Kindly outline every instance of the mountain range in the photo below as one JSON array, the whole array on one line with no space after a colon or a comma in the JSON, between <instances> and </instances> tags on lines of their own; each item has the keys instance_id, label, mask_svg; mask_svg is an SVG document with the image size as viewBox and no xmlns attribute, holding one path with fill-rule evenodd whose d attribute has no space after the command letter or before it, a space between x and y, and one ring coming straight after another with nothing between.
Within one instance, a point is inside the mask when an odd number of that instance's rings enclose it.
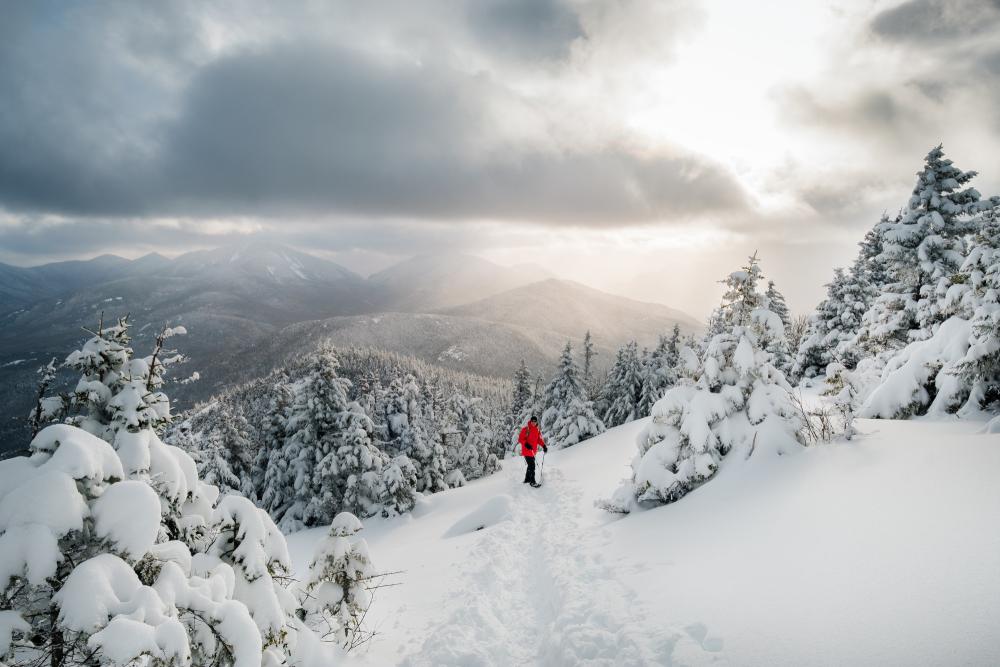
<instances>
[{"instance_id":1,"label":"mountain range","mask_svg":"<svg viewBox=\"0 0 1000 667\"><path fill-rule=\"evenodd\" d=\"M568 281L555 279L536 266L504 267L479 257L453 253L417 256L366 278L335 263L287 247L257 242L234 247L195 251L171 259L155 253L131 260L111 255L26 268L0 264L0 451L21 445L23 419L31 407L36 380L35 369L54 357L60 361L88 335L81 327L93 328L128 312L133 325L133 346L139 353L149 348L161 326L185 325L190 336L171 340L190 361L173 372L178 376L198 371L202 380L169 388L174 404L182 409L223 390L232 383L262 375L307 349L326 341L343 346L375 347L412 355L438 365L491 376L510 376L523 357L533 372L547 376L567 338L578 342L588 328L593 334L600 368L610 363L616 349L630 339L649 346L677 323L685 334L698 331L702 324L683 313L660 305L631 300Z\"/></svg>"}]
</instances>

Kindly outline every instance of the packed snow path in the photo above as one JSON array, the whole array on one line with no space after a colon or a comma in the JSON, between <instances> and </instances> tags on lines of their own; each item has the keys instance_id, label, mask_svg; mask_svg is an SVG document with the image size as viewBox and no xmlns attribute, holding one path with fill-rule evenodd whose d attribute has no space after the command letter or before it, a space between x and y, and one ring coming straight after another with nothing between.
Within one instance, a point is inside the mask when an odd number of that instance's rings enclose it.
<instances>
[{"instance_id":1,"label":"packed snow path","mask_svg":"<svg viewBox=\"0 0 1000 667\"><path fill-rule=\"evenodd\" d=\"M368 519L364 531L377 569L405 571L392 579L402 585L377 591L368 621L381 635L351 658L362 665L669 665L877 665L1000 664L1000 550L996 527L1000 511L1000 435L979 434L982 425L956 422L858 420L861 435L854 442L813 447L796 455L752 460L753 468L725 468L716 479L673 505L620 518L593 508L593 499L609 494L627 471L641 423L627 425L549 457L544 466L544 487L534 490L522 484L524 466L520 458L504 461L504 471L461 488L430 496L409 516L390 520ZM303 572L322 529L289 536L297 571Z\"/></svg>"},{"instance_id":2,"label":"packed snow path","mask_svg":"<svg viewBox=\"0 0 1000 667\"><path fill-rule=\"evenodd\" d=\"M706 637L703 627L666 633L659 646L651 646L644 640L645 627L627 622L635 612L635 593L620 581L600 550L592 550L594 524L585 525L578 508L589 503L581 488L550 460L541 489L534 489L519 482L522 471L510 465L503 475L514 488L509 495L496 496L458 522L456 529L479 533L466 561L460 564L454 580L458 584L448 597L449 618L441 625L427 627L427 640L413 653L406 656L402 663L416 667L447 664L492 665L573 665L582 663L615 665L674 664L674 650L703 652L703 640L714 651L722 647L720 641ZM610 535L601 535L597 544L606 543Z\"/></svg>"},{"instance_id":3,"label":"packed snow path","mask_svg":"<svg viewBox=\"0 0 1000 667\"><path fill-rule=\"evenodd\" d=\"M728 664L722 655L723 641L698 622L675 627L663 618L651 629L649 619L656 615L642 606L633 590L622 581L614 564L603 554L613 538L605 526L617 519L593 507L593 489L585 489L586 471L608 463L583 457L584 445L575 451L553 452L542 466L543 487L536 489L522 483L525 468L521 458L505 460L503 472L468 487L434 495L396 530L406 530L420 524L427 533L411 541L398 534L391 541L404 547L399 561L408 601L389 616L378 615L379 597L375 601L383 641L398 644L393 658L400 664L415 667L435 665L657 665ZM383 522L374 519L371 540L376 565L387 570L382 542ZM612 473L605 487L626 472L623 467ZM638 425L623 427L631 441ZM307 533L291 536L293 549ZM428 587L427 593L413 591L411 587ZM439 558L426 550L443 550ZM416 617L422 620L418 628L411 627ZM385 657L384 645L376 653Z\"/></svg>"}]
</instances>

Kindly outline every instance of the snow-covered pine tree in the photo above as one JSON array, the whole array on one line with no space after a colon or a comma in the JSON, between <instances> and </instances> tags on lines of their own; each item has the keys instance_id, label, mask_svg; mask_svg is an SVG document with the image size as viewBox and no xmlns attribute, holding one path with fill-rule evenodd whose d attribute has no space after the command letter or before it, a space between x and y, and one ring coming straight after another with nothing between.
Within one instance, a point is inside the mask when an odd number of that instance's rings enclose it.
<instances>
[{"instance_id":1,"label":"snow-covered pine tree","mask_svg":"<svg viewBox=\"0 0 1000 667\"><path fill-rule=\"evenodd\" d=\"M656 348L644 359L642 373L642 386L640 398L637 410L637 416L642 417L649 415L653 406L677 380L677 367L681 343L679 326L675 323L670 338L661 336Z\"/></svg>"},{"instance_id":2,"label":"snow-covered pine tree","mask_svg":"<svg viewBox=\"0 0 1000 667\"><path fill-rule=\"evenodd\" d=\"M415 505L418 495L415 489L417 478L416 469L406 455L399 455L394 458L383 468L382 479L383 495L381 499L382 515L386 517L402 514L410 511Z\"/></svg>"},{"instance_id":3,"label":"snow-covered pine tree","mask_svg":"<svg viewBox=\"0 0 1000 667\"><path fill-rule=\"evenodd\" d=\"M1000 202L994 202L994 207L984 215L981 227L974 240L972 249L961 270L968 293L964 299L966 312L971 315L971 332L969 349L956 366L955 371L969 390L968 410L996 407L1000 402Z\"/></svg>"},{"instance_id":4,"label":"snow-covered pine tree","mask_svg":"<svg viewBox=\"0 0 1000 667\"><path fill-rule=\"evenodd\" d=\"M773 280L769 280L764 296L770 310L779 316L786 331L789 327L791 323L791 318L785 298L781 292L777 289Z\"/></svg>"},{"instance_id":5,"label":"snow-covered pine tree","mask_svg":"<svg viewBox=\"0 0 1000 667\"><path fill-rule=\"evenodd\" d=\"M828 364L836 360L847 368L854 368L858 359L853 342L865 311L864 286L853 273L846 272L841 268L836 268L834 278L827 286L827 296L818 306L816 311L810 318L806 334L798 349L793 372L794 377L812 377L824 372Z\"/></svg>"},{"instance_id":6,"label":"snow-covered pine tree","mask_svg":"<svg viewBox=\"0 0 1000 667\"><path fill-rule=\"evenodd\" d=\"M57 376L58 370L55 356L47 364L36 369L39 379L37 388L35 404L28 417L29 439L33 439L43 426L59 420L66 412L68 398L60 395L50 396L48 392L51 385ZM27 453L27 449L22 453Z\"/></svg>"},{"instance_id":7,"label":"snow-covered pine tree","mask_svg":"<svg viewBox=\"0 0 1000 667\"><path fill-rule=\"evenodd\" d=\"M425 422L420 389L416 380L411 374L398 383L394 381L390 388L389 404L395 409L403 411L390 414L389 421L391 425L390 432L396 436L393 442L395 451L406 455L416 469L417 476L415 490L431 493L449 488L446 479L450 470L444 450L439 440L428 433Z\"/></svg>"},{"instance_id":8,"label":"snow-covered pine tree","mask_svg":"<svg viewBox=\"0 0 1000 667\"><path fill-rule=\"evenodd\" d=\"M268 514L246 498L234 495L226 495L220 498L212 515L211 534L213 538L209 547L192 565L192 570L203 577L209 577L222 564L230 567L235 576L234 598L245 603L262 639L263 658L261 664L279 666L293 663L293 653L298 633L302 629L295 616L299 605L294 594L286 588L285 582L291 578L291 561L284 537Z\"/></svg>"},{"instance_id":9,"label":"snow-covered pine tree","mask_svg":"<svg viewBox=\"0 0 1000 667\"><path fill-rule=\"evenodd\" d=\"M509 435L509 451L517 452L518 436L521 429L533 413L535 398L533 392L533 382L524 360L522 359L519 367L514 376L514 385L508 418L505 424L506 431Z\"/></svg>"},{"instance_id":10,"label":"snow-covered pine tree","mask_svg":"<svg viewBox=\"0 0 1000 667\"><path fill-rule=\"evenodd\" d=\"M337 459L339 474L344 481L344 493L339 505L341 509L366 518L377 514L381 509L381 503L385 494L383 486L383 471L388 462L388 457L373 443L372 436L376 428L362 406L355 402L351 402L339 417L340 432L338 438Z\"/></svg>"},{"instance_id":11,"label":"snow-covered pine tree","mask_svg":"<svg viewBox=\"0 0 1000 667\"><path fill-rule=\"evenodd\" d=\"M583 355L584 361L582 382L589 400L594 400L597 393L597 384L594 379L593 374L593 363L598 354L595 348L590 330L586 330L583 345Z\"/></svg>"},{"instance_id":12,"label":"snow-covered pine tree","mask_svg":"<svg viewBox=\"0 0 1000 667\"><path fill-rule=\"evenodd\" d=\"M241 411L222 404L217 413L217 419L215 427L192 455L198 464L199 474L206 483L219 487L221 494L236 492L252 498L253 488L251 475L252 463L252 440L251 427Z\"/></svg>"},{"instance_id":13,"label":"snow-covered pine tree","mask_svg":"<svg viewBox=\"0 0 1000 667\"><path fill-rule=\"evenodd\" d=\"M708 345L697 370L691 369L690 355L682 353L685 377L653 407L653 420L638 437L638 455L633 463L633 477L615 492L611 499L598 503L607 510L628 512L634 502L667 503L675 501L714 475L725 456L733 450L740 450L742 459L765 453L790 453L800 448L803 420L793 404L789 385L780 371L772 363L768 348L785 334L780 318L766 308L763 296L756 288L761 275L756 254L743 269L732 273L724 282L727 288L720 312L730 331L716 335Z\"/></svg>"},{"instance_id":14,"label":"snow-covered pine tree","mask_svg":"<svg viewBox=\"0 0 1000 667\"><path fill-rule=\"evenodd\" d=\"M1000 283L997 279L1000 238L1000 225L994 208L972 221L980 228L972 241L972 247L959 272L953 276L937 307L939 313L954 313L935 328L929 338L912 342L888 359L875 387L866 398L861 410L861 416L880 418L903 418L924 414L975 413L995 403L998 393L997 360L1000 344L996 335L998 315L997 292Z\"/></svg>"},{"instance_id":15,"label":"snow-covered pine tree","mask_svg":"<svg viewBox=\"0 0 1000 667\"><path fill-rule=\"evenodd\" d=\"M541 416L541 423L543 434L550 446L558 448L571 446L590 437L602 433L605 429L603 422L595 415L591 401L587 400L579 378L579 373L573 357L571 344L568 340L559 361L556 375L544 390L544 410Z\"/></svg>"},{"instance_id":16,"label":"snow-covered pine tree","mask_svg":"<svg viewBox=\"0 0 1000 667\"><path fill-rule=\"evenodd\" d=\"M726 317L721 306L714 309L709 316L705 333L700 340L697 346L689 344L692 349L697 348L703 351L716 336L726 331Z\"/></svg>"},{"instance_id":17,"label":"snow-covered pine tree","mask_svg":"<svg viewBox=\"0 0 1000 667\"><path fill-rule=\"evenodd\" d=\"M602 404L606 407L601 419L607 427L616 427L640 417L639 406L645 381L644 370L636 341L631 341L619 349L602 391Z\"/></svg>"},{"instance_id":18,"label":"snow-covered pine tree","mask_svg":"<svg viewBox=\"0 0 1000 667\"><path fill-rule=\"evenodd\" d=\"M337 374L338 362L332 350L323 350L310 360L310 369L307 375L294 389L294 397L286 424L286 440L280 454L282 461L277 465L283 472L278 484L292 491L284 507L270 508L282 529L287 532L306 526L314 526L328 521L337 512L343 493L343 482L340 478L337 457L338 440L340 433L340 416L346 410L349 382Z\"/></svg>"},{"instance_id":19,"label":"snow-covered pine tree","mask_svg":"<svg viewBox=\"0 0 1000 667\"><path fill-rule=\"evenodd\" d=\"M268 403L267 420L262 429L262 442L255 457L253 470L251 475L254 487L254 499L270 513L286 506L290 503L290 489L283 486L281 482L287 478L287 469L281 467L288 463L283 456L288 415L292 399L292 392L286 383L279 382L273 385Z\"/></svg>"},{"instance_id":20,"label":"snow-covered pine tree","mask_svg":"<svg viewBox=\"0 0 1000 667\"><path fill-rule=\"evenodd\" d=\"M363 527L358 518L348 512L342 512L334 518L327 536L317 545L303 593L303 608L307 613L306 622L324 635L335 636L344 650L351 650L369 639L372 634L364 629L363 622L372 599L370 589L372 580L379 575L371 562L367 542L363 539L351 540Z\"/></svg>"},{"instance_id":21,"label":"snow-covered pine tree","mask_svg":"<svg viewBox=\"0 0 1000 667\"><path fill-rule=\"evenodd\" d=\"M88 431L69 424L48 426L31 443L32 455L0 461L0 660L8 660L16 650L16 663L69 665L128 664L245 666L295 664L298 658L290 653L298 633L307 631L293 621L294 602L277 577L288 563L284 538L265 515L245 499L232 496L217 501L218 489L199 480L193 459L179 448L163 444L154 429L170 418L169 400L160 390L163 369L156 355L135 360L127 346L127 324L123 320L109 335L102 327L69 361L84 372L75 404ZM163 335L159 336L156 350L162 350Z\"/></svg>"},{"instance_id":22,"label":"snow-covered pine tree","mask_svg":"<svg viewBox=\"0 0 1000 667\"><path fill-rule=\"evenodd\" d=\"M897 351L912 341L928 339L944 318L939 307L940 299L948 289L952 275L959 270L965 254L964 237L975 229L969 216L980 209L980 194L972 187L961 189L976 176L976 172L964 172L955 167L939 145L928 154L910 199L901 216L895 221L885 221L877 227L883 246L882 258L886 269L886 285L864 318L858 340L870 354Z\"/></svg>"}]
</instances>

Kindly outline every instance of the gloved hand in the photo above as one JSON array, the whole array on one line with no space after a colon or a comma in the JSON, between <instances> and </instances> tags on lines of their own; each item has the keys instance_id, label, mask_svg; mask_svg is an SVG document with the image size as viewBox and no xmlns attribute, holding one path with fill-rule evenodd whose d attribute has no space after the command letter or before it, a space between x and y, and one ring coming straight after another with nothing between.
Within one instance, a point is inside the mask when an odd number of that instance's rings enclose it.
<instances>
[{"instance_id":1,"label":"gloved hand","mask_svg":"<svg viewBox=\"0 0 1000 667\"><path fill-rule=\"evenodd\" d=\"M545 453L547 453L548 449L547 451L547 446L543 446L542 448Z\"/></svg>"}]
</instances>

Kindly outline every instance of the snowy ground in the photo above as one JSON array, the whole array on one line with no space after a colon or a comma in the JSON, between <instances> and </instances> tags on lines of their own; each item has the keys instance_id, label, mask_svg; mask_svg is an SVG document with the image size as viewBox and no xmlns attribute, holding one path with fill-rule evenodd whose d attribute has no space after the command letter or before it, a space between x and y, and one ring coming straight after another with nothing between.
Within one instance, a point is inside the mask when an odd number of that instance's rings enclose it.
<instances>
[{"instance_id":1,"label":"snowy ground","mask_svg":"<svg viewBox=\"0 0 1000 667\"><path fill-rule=\"evenodd\" d=\"M409 518L367 521L364 533L381 570L406 570L394 579L403 585L379 590L368 620L382 633L357 657L362 664L447 665L595 664L726 665L1000 665L1000 435L977 435L980 423L858 421L862 436L851 443L815 447L790 457L730 462L712 482L675 504L621 518L593 508L593 499L609 494L626 471L642 421L622 427L566 451L554 452L544 466L545 487L535 490L520 483L524 464L518 459L506 461L503 473L430 498ZM303 571L322 529L291 535L289 541L298 571Z\"/></svg>"}]
</instances>

